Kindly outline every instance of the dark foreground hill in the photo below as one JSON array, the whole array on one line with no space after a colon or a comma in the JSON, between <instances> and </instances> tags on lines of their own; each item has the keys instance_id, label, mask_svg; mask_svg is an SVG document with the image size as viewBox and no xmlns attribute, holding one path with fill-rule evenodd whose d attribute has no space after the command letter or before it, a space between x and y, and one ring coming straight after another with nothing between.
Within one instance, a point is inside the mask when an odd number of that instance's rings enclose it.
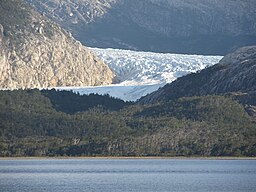
<instances>
[{"instance_id":1,"label":"dark foreground hill","mask_svg":"<svg viewBox=\"0 0 256 192\"><path fill-rule=\"evenodd\" d=\"M136 104L128 103L105 96L92 95L88 96L82 96L68 92L28 90L18 90L14 91L0 91L0 156L178 156L256 156L256 122L254 117L248 115L243 106L228 96L206 96L181 98L160 104L155 104L143 106Z\"/></svg>"}]
</instances>

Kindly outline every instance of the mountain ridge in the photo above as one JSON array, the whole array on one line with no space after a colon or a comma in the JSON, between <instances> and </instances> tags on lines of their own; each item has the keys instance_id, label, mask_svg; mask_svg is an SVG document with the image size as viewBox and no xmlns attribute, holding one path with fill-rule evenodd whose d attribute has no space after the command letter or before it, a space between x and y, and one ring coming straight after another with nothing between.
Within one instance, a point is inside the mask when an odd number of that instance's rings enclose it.
<instances>
[{"instance_id":1,"label":"mountain ridge","mask_svg":"<svg viewBox=\"0 0 256 192\"><path fill-rule=\"evenodd\" d=\"M240 0L235 1L231 0L221 1L223 0L160 0L142 0L138 1L132 0L106 0L100 1L78 0L75 4L69 0L61 1L52 0L48 1L31 0L27 0L40 11L57 22L63 27L72 32L73 35L83 43L91 47L108 48L110 47L115 48L130 49L144 51L181 53L212 55L224 55L237 48L248 45L252 45L256 43L256 28L254 24L256 17L255 11L256 7L255 1L251 0L246 1Z\"/></svg>"}]
</instances>

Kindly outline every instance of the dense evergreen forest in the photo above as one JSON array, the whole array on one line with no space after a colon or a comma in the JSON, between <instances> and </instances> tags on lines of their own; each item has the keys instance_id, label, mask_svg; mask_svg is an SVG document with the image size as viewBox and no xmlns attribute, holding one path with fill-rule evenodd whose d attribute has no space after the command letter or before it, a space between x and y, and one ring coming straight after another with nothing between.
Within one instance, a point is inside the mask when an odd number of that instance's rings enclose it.
<instances>
[{"instance_id":1,"label":"dense evergreen forest","mask_svg":"<svg viewBox=\"0 0 256 192\"><path fill-rule=\"evenodd\" d=\"M13 156L256 156L256 118L247 114L244 106L230 96L226 95L219 96L214 95L180 98L166 102L147 105L142 105L135 103L128 103L121 100L112 98L107 95L103 96L92 94L88 96L81 95L66 91L46 90L41 91L35 90L0 91L0 156L4 157Z\"/></svg>"}]
</instances>

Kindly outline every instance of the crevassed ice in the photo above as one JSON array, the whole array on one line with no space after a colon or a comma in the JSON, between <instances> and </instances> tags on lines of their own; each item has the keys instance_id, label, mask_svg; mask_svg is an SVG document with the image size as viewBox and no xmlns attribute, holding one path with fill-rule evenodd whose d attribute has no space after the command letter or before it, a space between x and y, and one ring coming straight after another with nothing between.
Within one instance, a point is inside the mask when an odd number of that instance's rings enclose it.
<instances>
[{"instance_id":1,"label":"crevassed ice","mask_svg":"<svg viewBox=\"0 0 256 192\"><path fill-rule=\"evenodd\" d=\"M122 85L142 85L162 83L169 83L178 78L189 73L204 69L206 67L218 63L222 56L213 56L191 55L177 54L163 53L143 52L139 52L128 50L111 49L107 49L91 48L92 51L100 58L106 62L109 66L116 74L118 79Z\"/></svg>"},{"instance_id":2,"label":"crevassed ice","mask_svg":"<svg viewBox=\"0 0 256 192\"><path fill-rule=\"evenodd\" d=\"M92 93L105 94L128 101L134 101L152 92L182 76L204 69L205 67L213 65L219 62L224 56L214 56L192 55L178 54L164 53L142 52L133 51L129 50L111 49L90 48L98 57L105 61L115 73L118 84L105 86L91 87L76 87L56 88L59 89L72 90L81 94L88 94Z\"/></svg>"}]
</instances>

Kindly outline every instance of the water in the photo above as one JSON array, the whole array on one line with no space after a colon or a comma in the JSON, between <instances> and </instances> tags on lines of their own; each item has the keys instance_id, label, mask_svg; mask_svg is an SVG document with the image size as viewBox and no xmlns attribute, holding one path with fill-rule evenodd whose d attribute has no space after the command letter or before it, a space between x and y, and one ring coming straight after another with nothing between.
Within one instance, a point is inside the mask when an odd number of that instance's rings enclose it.
<instances>
[{"instance_id":1,"label":"water","mask_svg":"<svg viewBox=\"0 0 256 192\"><path fill-rule=\"evenodd\" d=\"M189 192L256 192L256 160L200 160L158 159L31 159L28 160L0 160L0 191L3 192L39 192L43 191L52 192L130 192L136 191L141 192L166 192L170 191Z\"/></svg>"}]
</instances>

